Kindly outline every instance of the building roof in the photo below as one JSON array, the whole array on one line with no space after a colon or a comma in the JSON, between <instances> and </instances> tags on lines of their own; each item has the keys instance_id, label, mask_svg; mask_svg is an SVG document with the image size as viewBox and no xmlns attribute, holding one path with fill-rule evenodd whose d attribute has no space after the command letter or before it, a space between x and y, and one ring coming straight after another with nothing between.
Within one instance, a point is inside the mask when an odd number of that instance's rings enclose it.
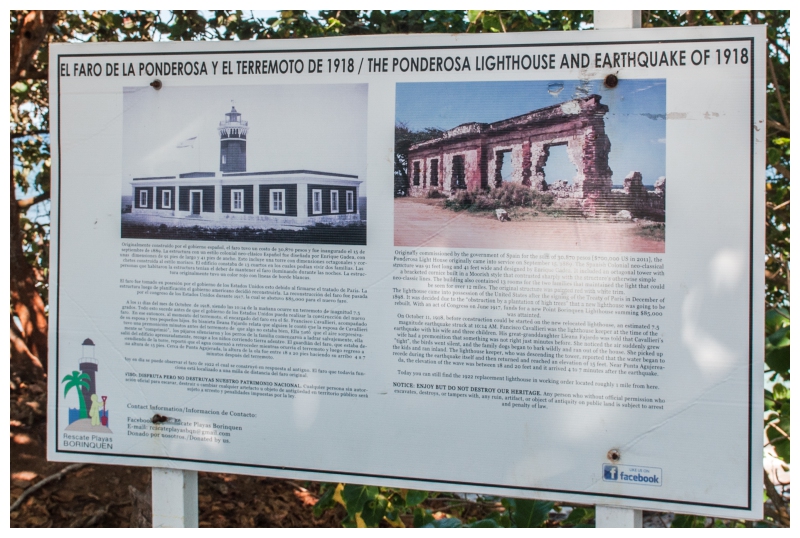
<instances>
[{"instance_id":1,"label":"building roof","mask_svg":"<svg viewBox=\"0 0 800 538\"><path fill-rule=\"evenodd\" d=\"M187 173L178 174L180 178L202 178L215 177L217 172L191 172Z\"/></svg>"},{"instance_id":2,"label":"building roof","mask_svg":"<svg viewBox=\"0 0 800 538\"><path fill-rule=\"evenodd\" d=\"M358 179L357 175L334 173L319 171L301 169L301 170L270 171L256 172L245 172L223 173L224 178L225 177L256 176L257 175L282 175L299 174L316 175L336 177Z\"/></svg>"},{"instance_id":3,"label":"building roof","mask_svg":"<svg viewBox=\"0 0 800 538\"><path fill-rule=\"evenodd\" d=\"M145 177L133 178L133 181L156 180L176 179L175 178L175 176L157 176L155 177Z\"/></svg>"},{"instance_id":4,"label":"building roof","mask_svg":"<svg viewBox=\"0 0 800 538\"><path fill-rule=\"evenodd\" d=\"M440 143L453 140L479 137L483 134L495 133L529 127L533 124L563 120L579 115L586 111L590 113L599 113L604 114L608 110L607 106L600 104L601 96L594 94L587 97L574 99L528 112L520 115L490 123L471 122L462 124L444 132L442 136L415 144L411 145L409 149L414 150L430 147Z\"/></svg>"},{"instance_id":5,"label":"building roof","mask_svg":"<svg viewBox=\"0 0 800 538\"><path fill-rule=\"evenodd\" d=\"M224 173L210 172L192 172L179 174L178 176L167 176L147 177L133 178L133 181L145 181L160 180L162 181L179 179L210 178L219 178L258 176L283 175L314 175L330 177L353 179L358 179L357 175L337 173L302 169L297 170L266 171L254 172L232 172Z\"/></svg>"}]
</instances>

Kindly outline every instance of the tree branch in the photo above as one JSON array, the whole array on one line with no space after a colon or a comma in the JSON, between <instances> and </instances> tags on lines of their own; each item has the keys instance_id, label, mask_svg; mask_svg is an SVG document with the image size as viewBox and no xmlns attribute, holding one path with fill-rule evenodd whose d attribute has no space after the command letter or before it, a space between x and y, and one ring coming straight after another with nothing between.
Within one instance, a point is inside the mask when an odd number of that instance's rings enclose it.
<instances>
[{"instance_id":1,"label":"tree branch","mask_svg":"<svg viewBox=\"0 0 800 538\"><path fill-rule=\"evenodd\" d=\"M13 511L20 506L25 499L33 493L49 483L60 479L68 473L72 471L77 470L85 466L85 463L77 463L68 466L56 473L47 477L25 490L10 507L10 511Z\"/></svg>"},{"instance_id":2,"label":"tree branch","mask_svg":"<svg viewBox=\"0 0 800 538\"><path fill-rule=\"evenodd\" d=\"M20 200L17 200L17 205L20 211L20 212L24 212L32 206L42 202L50 199L50 192L44 192L34 197Z\"/></svg>"},{"instance_id":3,"label":"tree branch","mask_svg":"<svg viewBox=\"0 0 800 538\"><path fill-rule=\"evenodd\" d=\"M773 428L780 433L782 437L790 441L790 435L774 423L771 423L767 425L767 428L771 427ZM774 442L774 440L769 443L767 444L770 444Z\"/></svg>"},{"instance_id":4,"label":"tree branch","mask_svg":"<svg viewBox=\"0 0 800 538\"><path fill-rule=\"evenodd\" d=\"M789 52L775 40L773 39L768 39L769 43L773 45L776 49L783 53L787 60L790 56L789 57Z\"/></svg>"},{"instance_id":5,"label":"tree branch","mask_svg":"<svg viewBox=\"0 0 800 538\"><path fill-rule=\"evenodd\" d=\"M31 64L47 34L59 16L59 11L53 10L34 10L29 12L18 21L18 26L12 34L10 46L10 87L21 79L21 74L30 69Z\"/></svg>"},{"instance_id":6,"label":"tree branch","mask_svg":"<svg viewBox=\"0 0 800 538\"><path fill-rule=\"evenodd\" d=\"M780 109L782 114L783 122L787 129L790 129L790 123L788 115L785 108L782 95L775 71L772 59L768 58L768 64L772 81L775 91Z\"/></svg>"},{"instance_id":7,"label":"tree branch","mask_svg":"<svg viewBox=\"0 0 800 538\"><path fill-rule=\"evenodd\" d=\"M772 166L782 175L788 180L790 180L790 173L789 169L788 169L779 163L776 163L771 165Z\"/></svg>"},{"instance_id":8,"label":"tree branch","mask_svg":"<svg viewBox=\"0 0 800 538\"><path fill-rule=\"evenodd\" d=\"M767 119L767 123L768 127L771 127L786 134L790 134L790 131L782 124L781 123L771 119Z\"/></svg>"},{"instance_id":9,"label":"tree branch","mask_svg":"<svg viewBox=\"0 0 800 538\"><path fill-rule=\"evenodd\" d=\"M48 356L48 327L47 310L44 300L37 287L37 277L23 250L23 232L20 224L21 212L16 199L14 174L13 143L12 141L9 162L10 170L9 199L10 295L11 314L19 321L19 337L30 354L38 358L45 370ZM12 345L12 352L19 346Z\"/></svg>"},{"instance_id":10,"label":"tree branch","mask_svg":"<svg viewBox=\"0 0 800 538\"><path fill-rule=\"evenodd\" d=\"M30 350L25 342L23 337L12 318L10 322L10 341L12 360L16 358L26 362L20 365L30 373L34 373L38 376L44 373L44 368L40 360ZM31 367L34 371L31 372Z\"/></svg>"},{"instance_id":11,"label":"tree branch","mask_svg":"<svg viewBox=\"0 0 800 538\"><path fill-rule=\"evenodd\" d=\"M661 17L656 13L654 13L651 11L648 16L654 18L658 20L667 27L672 27L673 25L667 20Z\"/></svg>"},{"instance_id":12,"label":"tree branch","mask_svg":"<svg viewBox=\"0 0 800 538\"><path fill-rule=\"evenodd\" d=\"M778 285L787 285L788 282L786 278L780 275L780 270L774 271L776 272L771 272L765 269L765 279L773 282Z\"/></svg>"},{"instance_id":13,"label":"tree branch","mask_svg":"<svg viewBox=\"0 0 800 538\"><path fill-rule=\"evenodd\" d=\"M764 473L764 483L768 497L769 497L776 509L778 522L785 526L789 526L790 522L789 514L782 497L778 492L771 480L768 473L765 468Z\"/></svg>"},{"instance_id":14,"label":"tree branch","mask_svg":"<svg viewBox=\"0 0 800 538\"><path fill-rule=\"evenodd\" d=\"M48 80L49 76L46 71L40 71L33 68L25 69L20 72L19 78L25 80Z\"/></svg>"},{"instance_id":15,"label":"tree branch","mask_svg":"<svg viewBox=\"0 0 800 538\"><path fill-rule=\"evenodd\" d=\"M42 129L36 130L23 133L11 133L11 140L15 140L32 136L42 135L45 134L49 134L49 130Z\"/></svg>"},{"instance_id":16,"label":"tree branch","mask_svg":"<svg viewBox=\"0 0 800 538\"><path fill-rule=\"evenodd\" d=\"M767 208L773 211L778 211L782 209L786 206L790 204L790 200L788 200L776 206L768 202L767 204Z\"/></svg>"}]
</instances>

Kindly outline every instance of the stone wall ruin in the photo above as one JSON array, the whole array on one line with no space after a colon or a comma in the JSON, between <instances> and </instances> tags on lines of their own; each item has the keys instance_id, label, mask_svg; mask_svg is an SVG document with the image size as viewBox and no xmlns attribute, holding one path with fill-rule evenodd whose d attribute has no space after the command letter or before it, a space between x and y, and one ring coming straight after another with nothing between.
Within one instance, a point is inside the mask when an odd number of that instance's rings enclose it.
<instances>
[{"instance_id":1,"label":"stone wall ruin","mask_svg":"<svg viewBox=\"0 0 800 538\"><path fill-rule=\"evenodd\" d=\"M661 194L647 192L641 184L641 176L638 172L638 188L635 181L623 193L612 190L612 173L607 159L612 146L606 133L604 117L609 108L600 102L600 95L592 95L529 112L525 114L492 123L467 123L446 131L441 137L411 145L408 157L408 195L425 196L432 190L440 191L443 195L452 196L462 189L475 190L499 187L506 181L524 185L538 191L550 191L558 198L577 198L585 208L595 208L600 201L605 206L621 207L640 214L647 207L663 214L664 186L662 181ZM548 184L544 170L552 147L566 146L568 158L577 171L570 184L561 181Z\"/></svg>"}]
</instances>

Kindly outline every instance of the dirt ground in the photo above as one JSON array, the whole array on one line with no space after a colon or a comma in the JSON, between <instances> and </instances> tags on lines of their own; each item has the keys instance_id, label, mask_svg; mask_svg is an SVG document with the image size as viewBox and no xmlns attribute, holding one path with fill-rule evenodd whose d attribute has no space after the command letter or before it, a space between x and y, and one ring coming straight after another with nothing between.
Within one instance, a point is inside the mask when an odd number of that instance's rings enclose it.
<instances>
[{"instance_id":1,"label":"dirt ground","mask_svg":"<svg viewBox=\"0 0 800 538\"><path fill-rule=\"evenodd\" d=\"M395 246L466 248L492 248L503 249L614 252L640 252L663 253L665 242L638 235L637 224L633 222L612 222L541 215L533 220L501 222L491 213L471 213L467 211L456 212L440 207L441 201L418 198L397 198L394 202L394 228Z\"/></svg>"},{"instance_id":2,"label":"dirt ground","mask_svg":"<svg viewBox=\"0 0 800 538\"><path fill-rule=\"evenodd\" d=\"M130 527L132 515L140 512L129 487L142 493L149 492L150 468L101 465L88 465L65 475L62 479L48 484L32 494L16 509L10 512L10 527ZM314 483L297 483L275 479L215 473L199 473L199 519L201 527L339 527L346 514L341 507L328 511L319 520L313 517L313 505L318 497L320 484ZM24 383L12 370L10 394L10 499L12 503L30 486L70 465L46 461L46 393L44 381Z\"/></svg>"}]
</instances>

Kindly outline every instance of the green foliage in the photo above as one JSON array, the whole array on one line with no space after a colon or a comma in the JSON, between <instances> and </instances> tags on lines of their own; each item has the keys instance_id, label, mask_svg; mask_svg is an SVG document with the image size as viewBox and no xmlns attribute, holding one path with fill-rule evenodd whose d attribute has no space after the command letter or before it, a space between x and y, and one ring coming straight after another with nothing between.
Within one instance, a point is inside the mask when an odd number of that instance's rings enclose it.
<instances>
[{"instance_id":1,"label":"green foliage","mask_svg":"<svg viewBox=\"0 0 800 538\"><path fill-rule=\"evenodd\" d=\"M502 498L501 504L505 510L501 511L493 511L484 518L476 521L463 521L457 517L449 517L436 520L431 514L431 509L423 512L420 508L415 514L414 521L414 527L439 528L454 528L458 527L481 528L539 528L545 526L549 520L549 515L555 503L525 499Z\"/></svg>"},{"instance_id":2,"label":"green foliage","mask_svg":"<svg viewBox=\"0 0 800 538\"><path fill-rule=\"evenodd\" d=\"M471 208L479 195L476 191L458 190L456 193L445 201L445 207L457 211Z\"/></svg>"},{"instance_id":3,"label":"green foliage","mask_svg":"<svg viewBox=\"0 0 800 538\"><path fill-rule=\"evenodd\" d=\"M341 524L345 527L377 527L382 525L405 527L404 519L417 528L507 528L511 527L530 528L546 526L549 522L549 516L554 507L552 502L505 498L479 498L475 501L465 501L459 496L443 494L433 500L428 492L422 491L341 484L327 484L323 486L323 493L314 508L314 517L320 517L323 513L339 504L346 510L347 515ZM585 526L594 518L594 511L586 508L576 508L564 522L564 526ZM458 507L467 503L491 507L488 513L480 519L460 516ZM425 501L446 502L444 507L434 509L426 506Z\"/></svg>"},{"instance_id":4,"label":"green foliage","mask_svg":"<svg viewBox=\"0 0 800 538\"><path fill-rule=\"evenodd\" d=\"M439 137L445 132L436 128L428 128L422 131L413 131L406 125L402 123L398 123L395 127L395 148L394 171L394 196L397 197L407 196L410 185L408 174L408 155L409 149L412 145Z\"/></svg>"},{"instance_id":5,"label":"green foliage","mask_svg":"<svg viewBox=\"0 0 800 538\"><path fill-rule=\"evenodd\" d=\"M671 525L671 528L705 528L705 518L700 516L686 515L676 515Z\"/></svg>"},{"instance_id":6,"label":"green foliage","mask_svg":"<svg viewBox=\"0 0 800 538\"><path fill-rule=\"evenodd\" d=\"M522 10L471 10L467 12L470 24L466 31L471 32L502 33L507 32L526 32L548 30L577 30L588 23L593 19L593 11L589 10L580 11L552 10L545 12L529 12Z\"/></svg>"},{"instance_id":7,"label":"green foliage","mask_svg":"<svg viewBox=\"0 0 800 538\"><path fill-rule=\"evenodd\" d=\"M313 514L315 518L320 518L325 511L336 506L336 501L334 498L336 491L335 485L327 484L323 484L321 488L322 494L313 507Z\"/></svg>"},{"instance_id":8,"label":"green foliage","mask_svg":"<svg viewBox=\"0 0 800 538\"><path fill-rule=\"evenodd\" d=\"M364 504L361 514L361 517L367 527L374 527L378 526L385 515L388 504L388 500L383 494L378 494Z\"/></svg>"},{"instance_id":9,"label":"green foliage","mask_svg":"<svg viewBox=\"0 0 800 538\"><path fill-rule=\"evenodd\" d=\"M474 211L493 211L500 208L506 209L517 208L532 208L541 209L552 206L554 198L551 193L535 191L528 187L517 183L504 183L499 187L495 187L487 191L477 191L459 190L445 202L445 207L457 211L465 210Z\"/></svg>"},{"instance_id":10,"label":"green foliage","mask_svg":"<svg viewBox=\"0 0 800 538\"><path fill-rule=\"evenodd\" d=\"M566 519L562 523L563 526L574 527L592 527L594 526L593 522L595 518L595 509L586 507L575 507L570 513Z\"/></svg>"},{"instance_id":11,"label":"green foliage","mask_svg":"<svg viewBox=\"0 0 800 538\"><path fill-rule=\"evenodd\" d=\"M478 521L464 525L464 527L473 528L504 528L496 520L492 519L483 519Z\"/></svg>"},{"instance_id":12,"label":"green foliage","mask_svg":"<svg viewBox=\"0 0 800 538\"><path fill-rule=\"evenodd\" d=\"M239 228L221 228L194 226L177 228L159 224L123 222L121 228L123 238L151 239L188 240L254 242L279 243L300 243L365 245L367 237L366 225L360 222L337 226L329 224L317 224L299 230L289 229L266 229L246 226Z\"/></svg>"},{"instance_id":13,"label":"green foliage","mask_svg":"<svg viewBox=\"0 0 800 538\"><path fill-rule=\"evenodd\" d=\"M698 516L682 514L677 514L673 520L670 528L744 528L750 525L740 520L728 520L716 518L707 518L702 516ZM758 527L768 527L763 522L759 522L751 526Z\"/></svg>"},{"instance_id":14,"label":"green foliage","mask_svg":"<svg viewBox=\"0 0 800 538\"><path fill-rule=\"evenodd\" d=\"M640 222L636 229L637 235L647 238L665 242L666 228L665 223L657 222L647 222L643 224Z\"/></svg>"},{"instance_id":15,"label":"green foliage","mask_svg":"<svg viewBox=\"0 0 800 538\"><path fill-rule=\"evenodd\" d=\"M425 491L413 490L408 490L405 497L405 502L406 506L413 507L420 504L425 501L429 497L429 493Z\"/></svg>"},{"instance_id":16,"label":"green foliage","mask_svg":"<svg viewBox=\"0 0 800 538\"><path fill-rule=\"evenodd\" d=\"M548 515L555 503L530 500L526 499L517 499L514 503L512 514L512 519L516 527L525 528L534 528L543 526L548 519Z\"/></svg>"},{"instance_id":17,"label":"green foliage","mask_svg":"<svg viewBox=\"0 0 800 538\"><path fill-rule=\"evenodd\" d=\"M554 201L554 197L552 193L536 191L518 183L505 183L499 187L493 188L489 193L490 197L496 200L499 207L506 209L517 207L534 207L540 209L551 206Z\"/></svg>"},{"instance_id":18,"label":"green foliage","mask_svg":"<svg viewBox=\"0 0 800 538\"><path fill-rule=\"evenodd\" d=\"M790 342L790 330L788 309L782 308L775 308L767 312L765 323L766 338L765 355L766 368L771 380L775 381L770 390L765 388L765 430L767 438L779 459L790 464L790 390L787 386L790 378L790 364L789 360Z\"/></svg>"},{"instance_id":19,"label":"green foliage","mask_svg":"<svg viewBox=\"0 0 800 538\"><path fill-rule=\"evenodd\" d=\"M489 192L489 196L496 201L499 206L506 209L513 207L524 207L531 206L536 198L543 196L537 191L535 191L528 187L517 183L505 183L498 187L494 188ZM548 197L552 202L552 194Z\"/></svg>"},{"instance_id":20,"label":"green foliage","mask_svg":"<svg viewBox=\"0 0 800 538\"><path fill-rule=\"evenodd\" d=\"M344 501L344 505L347 511L349 517L354 518L356 514L362 512L366 503L375 501L379 493L379 488L371 486L345 484L341 496Z\"/></svg>"},{"instance_id":21,"label":"green foliage","mask_svg":"<svg viewBox=\"0 0 800 538\"><path fill-rule=\"evenodd\" d=\"M49 231L49 223L27 216L20 217L20 226L26 246L23 253L27 262L34 270L36 277L36 289L46 303L48 301L49 293L48 283L49 279L49 248L50 244Z\"/></svg>"}]
</instances>

